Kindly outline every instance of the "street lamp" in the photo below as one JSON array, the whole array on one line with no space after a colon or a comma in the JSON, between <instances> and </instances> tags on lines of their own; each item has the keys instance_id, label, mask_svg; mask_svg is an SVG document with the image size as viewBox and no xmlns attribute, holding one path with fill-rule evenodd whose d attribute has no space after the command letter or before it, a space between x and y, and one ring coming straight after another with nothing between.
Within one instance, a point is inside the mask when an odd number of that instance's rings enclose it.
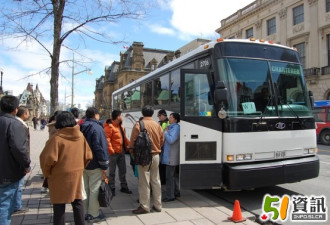
<instances>
[{"instance_id":1,"label":"street lamp","mask_svg":"<svg viewBox=\"0 0 330 225\"><path fill-rule=\"evenodd\" d=\"M3 94L2 79L3 77L3 69L1 66L0 70L1 74L1 81L0 90L0 94Z\"/></svg>"},{"instance_id":2,"label":"street lamp","mask_svg":"<svg viewBox=\"0 0 330 225\"><path fill-rule=\"evenodd\" d=\"M73 53L73 58L72 63L73 61L72 72L72 89L71 102L71 106L73 109L74 105L74 76L84 72L88 71L88 72L91 76L92 72L90 68L89 70L89 68L78 72L74 72L74 66L75 62L74 59L74 55Z\"/></svg>"}]
</instances>

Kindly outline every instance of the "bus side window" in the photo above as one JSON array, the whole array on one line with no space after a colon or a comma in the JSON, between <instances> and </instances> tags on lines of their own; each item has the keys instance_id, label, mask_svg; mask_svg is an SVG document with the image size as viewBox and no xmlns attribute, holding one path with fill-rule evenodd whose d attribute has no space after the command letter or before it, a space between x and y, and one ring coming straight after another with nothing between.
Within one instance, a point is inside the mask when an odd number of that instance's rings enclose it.
<instances>
[{"instance_id":1,"label":"bus side window","mask_svg":"<svg viewBox=\"0 0 330 225\"><path fill-rule=\"evenodd\" d=\"M122 93L121 96L121 105L120 109L124 111L124 110L128 109L127 108L126 104L125 99L126 101L125 97L125 93Z\"/></svg>"},{"instance_id":2,"label":"bus side window","mask_svg":"<svg viewBox=\"0 0 330 225\"><path fill-rule=\"evenodd\" d=\"M167 75L164 75L154 81L154 105L165 105L169 104L169 74L165 74Z\"/></svg>"},{"instance_id":3,"label":"bus side window","mask_svg":"<svg viewBox=\"0 0 330 225\"><path fill-rule=\"evenodd\" d=\"M116 109L117 107L118 99L116 94L114 97L113 104L112 102L113 106L113 109Z\"/></svg>"},{"instance_id":4,"label":"bus side window","mask_svg":"<svg viewBox=\"0 0 330 225\"><path fill-rule=\"evenodd\" d=\"M151 81L147 83L141 85L141 92L142 94L141 99L142 107L146 105L152 105L152 83Z\"/></svg>"},{"instance_id":5,"label":"bus side window","mask_svg":"<svg viewBox=\"0 0 330 225\"><path fill-rule=\"evenodd\" d=\"M135 88L134 88L132 92L131 101L132 101L131 105L132 109L139 109L141 104L140 93L140 86L139 86Z\"/></svg>"},{"instance_id":6,"label":"bus side window","mask_svg":"<svg viewBox=\"0 0 330 225\"><path fill-rule=\"evenodd\" d=\"M184 111L186 116L197 116L210 117L214 114L213 107L213 106L209 104L208 97L208 93L210 92L210 88L207 77L207 74L188 74L188 72L185 76L185 107Z\"/></svg>"},{"instance_id":7,"label":"bus side window","mask_svg":"<svg viewBox=\"0 0 330 225\"><path fill-rule=\"evenodd\" d=\"M180 98L179 94L180 88L180 69L177 69L171 72L171 81L170 85L171 89L171 103L176 103L180 102Z\"/></svg>"}]
</instances>

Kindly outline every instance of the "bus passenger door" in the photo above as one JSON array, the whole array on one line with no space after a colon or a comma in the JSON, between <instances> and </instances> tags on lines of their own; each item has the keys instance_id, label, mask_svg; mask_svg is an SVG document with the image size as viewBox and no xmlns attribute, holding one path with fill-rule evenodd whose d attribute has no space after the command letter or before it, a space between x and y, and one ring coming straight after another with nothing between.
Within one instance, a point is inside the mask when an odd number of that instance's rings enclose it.
<instances>
[{"instance_id":1,"label":"bus passenger door","mask_svg":"<svg viewBox=\"0 0 330 225\"><path fill-rule=\"evenodd\" d=\"M180 144L180 184L181 188L194 189L204 189L217 188L222 185L222 158L221 154L222 144L222 121L217 116L213 104L213 99L214 87L210 72L205 70L199 70L185 69L181 71L181 99Z\"/></svg>"}]
</instances>

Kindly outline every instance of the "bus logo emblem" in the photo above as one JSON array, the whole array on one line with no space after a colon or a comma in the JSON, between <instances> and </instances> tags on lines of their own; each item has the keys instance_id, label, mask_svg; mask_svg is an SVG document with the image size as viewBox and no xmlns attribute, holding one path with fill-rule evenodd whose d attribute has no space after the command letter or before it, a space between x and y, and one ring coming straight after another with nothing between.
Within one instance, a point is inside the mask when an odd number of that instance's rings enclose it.
<instances>
[{"instance_id":1,"label":"bus logo emblem","mask_svg":"<svg viewBox=\"0 0 330 225\"><path fill-rule=\"evenodd\" d=\"M275 127L278 129L282 130L286 127L285 123L279 122L275 124Z\"/></svg>"}]
</instances>

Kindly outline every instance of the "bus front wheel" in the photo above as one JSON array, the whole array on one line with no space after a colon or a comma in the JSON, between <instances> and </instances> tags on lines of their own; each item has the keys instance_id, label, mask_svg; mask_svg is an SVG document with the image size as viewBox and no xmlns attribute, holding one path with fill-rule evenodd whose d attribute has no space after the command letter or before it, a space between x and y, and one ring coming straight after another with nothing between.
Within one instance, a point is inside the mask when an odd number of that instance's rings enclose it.
<instances>
[{"instance_id":1,"label":"bus front wheel","mask_svg":"<svg viewBox=\"0 0 330 225\"><path fill-rule=\"evenodd\" d=\"M326 145L330 145L330 130L326 130L322 131L322 132L320 136L320 140L322 144Z\"/></svg>"}]
</instances>

